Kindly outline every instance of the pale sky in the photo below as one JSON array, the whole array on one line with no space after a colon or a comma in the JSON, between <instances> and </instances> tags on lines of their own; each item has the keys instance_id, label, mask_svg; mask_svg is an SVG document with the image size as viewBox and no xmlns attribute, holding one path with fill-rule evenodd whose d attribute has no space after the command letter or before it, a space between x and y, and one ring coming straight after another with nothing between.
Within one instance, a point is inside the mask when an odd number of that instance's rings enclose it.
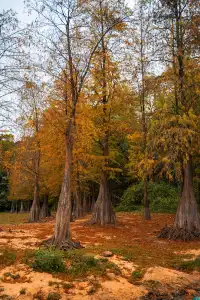
<instances>
[{"instance_id":1,"label":"pale sky","mask_svg":"<svg viewBox=\"0 0 200 300\"><path fill-rule=\"evenodd\" d=\"M6 10L11 8L16 12L17 12L19 20L24 23L29 23L31 20L32 19L31 16L28 15L24 8L24 0L0 0L0 10L1 12L4 8ZM126 0L127 3L131 6L131 4L135 1L133 0Z\"/></svg>"}]
</instances>

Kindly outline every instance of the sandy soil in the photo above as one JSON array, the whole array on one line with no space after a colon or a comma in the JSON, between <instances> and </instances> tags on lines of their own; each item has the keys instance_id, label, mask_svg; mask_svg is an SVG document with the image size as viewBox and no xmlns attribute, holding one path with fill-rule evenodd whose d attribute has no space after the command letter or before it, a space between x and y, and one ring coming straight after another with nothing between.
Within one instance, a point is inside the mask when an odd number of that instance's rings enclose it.
<instances>
[{"instance_id":1,"label":"sandy soil","mask_svg":"<svg viewBox=\"0 0 200 300\"><path fill-rule=\"evenodd\" d=\"M118 223L116 227L112 227L102 228L98 226L89 226L84 224L88 217L72 223L72 230L73 238L80 241L83 246L85 246L89 253L95 248L99 256L103 250L110 249L125 249L127 255L132 254L132 261L125 260L122 254L114 255L108 259L117 265L121 271L121 275L117 275L108 272L108 279L98 278L84 278L83 281L74 281L72 288L64 289L61 280L54 278L49 274L35 272L25 265L17 264L0 270L0 300L2 295L6 294L11 296L15 299L34 299L34 295L40 292L40 300L47 299L48 292L57 292L62 295L62 299L83 300L119 300L123 299L130 300L139 299L148 292L148 285L145 283L154 282L159 282L164 285L179 288L184 288L189 285L200 283L200 277L198 271L194 274L188 274L169 268L169 263L180 254L190 254L196 256L200 255L200 242L191 242L187 243L162 240L157 239L157 235L159 231L166 223L171 224L175 216L158 214L153 216L153 220L148 222L143 221L141 216L132 214L118 214ZM47 239L52 235L54 227L54 220L50 219L48 222L33 224L11 225L2 226L4 231L0 232L0 249L13 248L17 250L36 249L43 240ZM143 279L138 283L130 283L130 277L132 272L136 271L139 267L144 273ZM96 292L90 295L91 289L95 286L98 281L99 286ZM6 275L7 272L19 276L18 280ZM58 282L57 286L50 286L49 281ZM26 295L20 295L21 289L26 289ZM187 294L187 298L179 298L182 299L190 299Z\"/></svg>"}]
</instances>

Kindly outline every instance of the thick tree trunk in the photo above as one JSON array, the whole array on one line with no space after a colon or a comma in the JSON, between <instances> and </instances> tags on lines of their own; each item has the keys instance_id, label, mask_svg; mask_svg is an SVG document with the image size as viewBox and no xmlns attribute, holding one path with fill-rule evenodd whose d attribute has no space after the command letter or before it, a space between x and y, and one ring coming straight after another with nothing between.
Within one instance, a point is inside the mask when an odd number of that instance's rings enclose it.
<instances>
[{"instance_id":1,"label":"thick tree trunk","mask_svg":"<svg viewBox=\"0 0 200 300\"><path fill-rule=\"evenodd\" d=\"M22 204L24 204L22 200L21 199L20 212L20 213L24 213L24 205Z\"/></svg>"},{"instance_id":2,"label":"thick tree trunk","mask_svg":"<svg viewBox=\"0 0 200 300\"><path fill-rule=\"evenodd\" d=\"M194 193L193 189L192 170L192 162L191 157L184 166L184 170L183 187L182 192L177 211L174 226L172 227L165 226L158 237L165 238L175 240L179 239L185 241L197 239L200 239L200 217L197 204Z\"/></svg>"},{"instance_id":3,"label":"thick tree trunk","mask_svg":"<svg viewBox=\"0 0 200 300\"><path fill-rule=\"evenodd\" d=\"M37 174L35 177L34 197L33 202L31 207L30 214L30 218L29 222L35 222L39 221L40 213L40 208L39 191L39 179Z\"/></svg>"},{"instance_id":4,"label":"thick tree trunk","mask_svg":"<svg viewBox=\"0 0 200 300\"><path fill-rule=\"evenodd\" d=\"M94 206L94 208L90 222L92 224L99 224L102 226L109 224L114 224L116 223L116 219L115 212L113 211L110 194L108 182L108 175L106 171L102 170L101 176L100 187L98 198Z\"/></svg>"},{"instance_id":5,"label":"thick tree trunk","mask_svg":"<svg viewBox=\"0 0 200 300\"><path fill-rule=\"evenodd\" d=\"M16 201L15 213L18 213L18 201Z\"/></svg>"},{"instance_id":6,"label":"thick tree trunk","mask_svg":"<svg viewBox=\"0 0 200 300\"><path fill-rule=\"evenodd\" d=\"M48 201L48 195L45 195L43 201L42 210L41 208L40 214L40 218L44 218L52 216L51 215L51 214L49 210Z\"/></svg>"},{"instance_id":7,"label":"thick tree trunk","mask_svg":"<svg viewBox=\"0 0 200 300\"><path fill-rule=\"evenodd\" d=\"M151 220L150 208L149 207L148 191L148 182L147 178L145 178L144 183L144 219L147 220Z\"/></svg>"},{"instance_id":8,"label":"thick tree trunk","mask_svg":"<svg viewBox=\"0 0 200 300\"><path fill-rule=\"evenodd\" d=\"M191 159L185 164L184 169L184 176L183 189L181 197L176 214L175 225L176 228L184 228L185 230L192 231L199 231L200 233L200 218L198 208L193 189L192 170L192 164Z\"/></svg>"},{"instance_id":9,"label":"thick tree trunk","mask_svg":"<svg viewBox=\"0 0 200 300\"><path fill-rule=\"evenodd\" d=\"M66 138L66 150L65 165L64 176L60 195L58 205L56 216L56 221L54 233L53 237L46 243L52 245L57 248L65 250L66 249L80 248L81 247L79 242L73 242L71 238L70 224L71 214L71 184L72 162L72 142L70 133L70 128L68 128Z\"/></svg>"}]
</instances>

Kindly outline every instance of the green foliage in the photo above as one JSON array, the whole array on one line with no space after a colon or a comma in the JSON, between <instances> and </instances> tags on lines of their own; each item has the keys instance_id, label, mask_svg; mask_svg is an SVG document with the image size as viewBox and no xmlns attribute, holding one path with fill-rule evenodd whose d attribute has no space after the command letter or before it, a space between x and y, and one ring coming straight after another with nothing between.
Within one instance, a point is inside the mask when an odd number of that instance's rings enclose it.
<instances>
[{"instance_id":1,"label":"green foliage","mask_svg":"<svg viewBox=\"0 0 200 300\"><path fill-rule=\"evenodd\" d=\"M141 279L143 276L143 272L141 270L137 270L132 272L130 281L133 282L134 282Z\"/></svg>"},{"instance_id":2,"label":"green foliage","mask_svg":"<svg viewBox=\"0 0 200 300\"><path fill-rule=\"evenodd\" d=\"M195 258L197 259L186 261L184 261L177 266L175 267L178 268L179 270L188 271L192 271L197 270L199 273L200 269L200 257Z\"/></svg>"},{"instance_id":3,"label":"green foliage","mask_svg":"<svg viewBox=\"0 0 200 300\"><path fill-rule=\"evenodd\" d=\"M53 293L49 293L47 299L48 300L60 300L61 299L61 295L57 293L51 292Z\"/></svg>"},{"instance_id":4,"label":"green foliage","mask_svg":"<svg viewBox=\"0 0 200 300\"><path fill-rule=\"evenodd\" d=\"M48 250L39 250L29 256L28 262L32 267L35 270L43 272L55 273L58 272L65 272L66 270L65 264L63 259L63 255L60 251Z\"/></svg>"},{"instance_id":5,"label":"green foliage","mask_svg":"<svg viewBox=\"0 0 200 300\"><path fill-rule=\"evenodd\" d=\"M26 294L26 289L24 288L23 287L20 291L20 295L22 295Z\"/></svg>"},{"instance_id":6,"label":"green foliage","mask_svg":"<svg viewBox=\"0 0 200 300\"><path fill-rule=\"evenodd\" d=\"M70 252L66 251L64 254L65 258L70 261L70 266L66 272L71 277L82 277L85 275L90 273L100 275L105 275L107 271L107 269L109 269L116 273L119 273L119 270L115 264L111 263L106 259L96 259L92 256L89 256L78 253L75 251Z\"/></svg>"},{"instance_id":7,"label":"green foliage","mask_svg":"<svg viewBox=\"0 0 200 300\"><path fill-rule=\"evenodd\" d=\"M16 258L16 253L12 250L6 250L8 249L4 250L5 251L1 252L0 259L0 265L4 266L8 266L13 264L15 262Z\"/></svg>"},{"instance_id":8,"label":"green foliage","mask_svg":"<svg viewBox=\"0 0 200 300\"><path fill-rule=\"evenodd\" d=\"M164 182L159 183L149 183L148 190L148 194L150 203L150 207L152 212L166 212L171 213L175 212L178 204L179 189L174 186ZM125 191L123 195L120 203L116 210L119 211L132 211L139 210L143 201L143 183L139 183L134 185L130 187Z\"/></svg>"}]
</instances>

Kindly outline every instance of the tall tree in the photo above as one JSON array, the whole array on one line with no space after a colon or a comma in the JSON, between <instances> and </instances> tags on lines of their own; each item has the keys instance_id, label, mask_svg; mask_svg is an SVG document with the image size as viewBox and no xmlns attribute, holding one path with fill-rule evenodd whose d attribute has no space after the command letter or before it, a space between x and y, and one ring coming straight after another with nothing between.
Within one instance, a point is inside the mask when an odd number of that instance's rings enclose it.
<instances>
[{"instance_id":1,"label":"tall tree","mask_svg":"<svg viewBox=\"0 0 200 300\"><path fill-rule=\"evenodd\" d=\"M160 237L167 237L171 239L182 239L187 240L200 237L200 218L196 201L193 190L192 167L192 158L194 151L194 142L197 131L194 124L192 122L199 113L195 108L198 97L196 93L198 85L194 77L191 81L191 66L198 62L196 56L198 47L194 47L193 43L194 39L192 32L197 32L194 29L195 24L193 22L198 16L200 7L198 1L172 0L168 1L158 1L158 9L156 14L156 22L164 24L165 30L165 39L162 34L162 43L168 42L169 47L166 47L167 52L162 48L162 52L166 54L162 61L169 61L173 72L171 72L173 80L173 97L170 106L170 110L166 111L165 120L160 129L165 130L161 136L166 138L166 142L169 147L168 152L171 161L179 161L182 175L182 192L176 215L175 223L173 227L165 227L161 232ZM167 141L172 141L173 138L173 150Z\"/></svg>"},{"instance_id":2,"label":"tall tree","mask_svg":"<svg viewBox=\"0 0 200 300\"><path fill-rule=\"evenodd\" d=\"M91 14L94 12L93 7L94 2L70 0L59 1L55 0L41 0L39 1L28 1L31 8L35 10L38 14L41 25L46 24L39 33L45 39L45 49L49 51L50 58L53 58L53 64L50 64L45 70L60 79L63 83L62 97L65 102L66 123L64 135L65 135L65 144L66 150L64 174L56 217L55 231L50 243L59 248L68 248L78 247L77 243L73 242L71 238L70 228L71 208L71 190L72 168L72 158L77 105L82 91L91 65L91 61L94 54L103 39L103 35L95 36L92 31ZM116 25L121 23L121 15L120 17L111 19L107 27L104 32L104 36Z\"/></svg>"}]
</instances>

